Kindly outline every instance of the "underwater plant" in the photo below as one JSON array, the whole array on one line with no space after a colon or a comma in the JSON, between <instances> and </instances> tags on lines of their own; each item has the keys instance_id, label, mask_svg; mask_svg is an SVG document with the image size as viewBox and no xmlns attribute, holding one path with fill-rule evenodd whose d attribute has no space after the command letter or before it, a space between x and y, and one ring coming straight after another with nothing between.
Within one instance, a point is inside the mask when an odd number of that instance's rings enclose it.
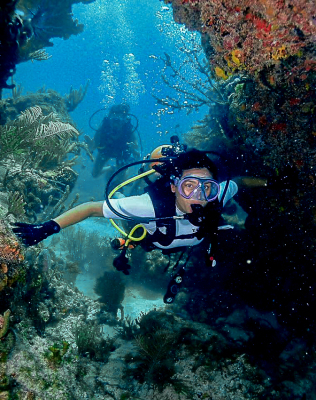
<instances>
[{"instance_id":1,"label":"underwater plant","mask_svg":"<svg viewBox=\"0 0 316 400\"><path fill-rule=\"evenodd\" d=\"M8 210L6 214L6 217L10 215L12 215L17 218L21 217L25 214L25 210L24 207L26 204L24 201L23 196L22 196L17 192L9 192L8 199Z\"/></svg>"},{"instance_id":2,"label":"underwater plant","mask_svg":"<svg viewBox=\"0 0 316 400\"><path fill-rule=\"evenodd\" d=\"M120 337L126 340L133 340L139 332L140 331L140 327L138 323L138 319L133 319L129 316L127 316L119 321L119 326L118 326L114 328Z\"/></svg>"},{"instance_id":3,"label":"underwater plant","mask_svg":"<svg viewBox=\"0 0 316 400\"><path fill-rule=\"evenodd\" d=\"M91 359L106 362L110 354L115 348L114 346L115 338L110 338L104 339L103 335L103 331L101 326L96 324L80 322L77 326L75 332L75 340L78 350L79 355L86 357L87 355Z\"/></svg>"},{"instance_id":4,"label":"underwater plant","mask_svg":"<svg viewBox=\"0 0 316 400\"><path fill-rule=\"evenodd\" d=\"M62 344L53 344L55 345L49 347L49 351L44 354L49 363L49 364L52 368L56 368L62 363L64 355L66 354L70 346L68 342L64 341L63 340Z\"/></svg>"},{"instance_id":5,"label":"underwater plant","mask_svg":"<svg viewBox=\"0 0 316 400\"><path fill-rule=\"evenodd\" d=\"M79 132L71 124L60 122L58 115L54 112L44 116L42 110L39 106L29 108L25 111L14 121L0 127L0 160L11 156L19 156L22 154L27 155L32 158L45 154L60 154L62 149L70 139L79 136ZM66 155L63 149L63 155Z\"/></svg>"},{"instance_id":6,"label":"underwater plant","mask_svg":"<svg viewBox=\"0 0 316 400\"><path fill-rule=\"evenodd\" d=\"M177 339L177 334L167 329L158 329L145 334L140 334L135 337L134 342L137 354L132 356L127 355L125 360L128 362L131 361L134 367L126 367L126 376L132 376L141 383L145 382L156 387L161 391L165 386L165 385L172 382L172 377L175 373L174 352L175 346Z\"/></svg>"},{"instance_id":7,"label":"underwater plant","mask_svg":"<svg viewBox=\"0 0 316 400\"><path fill-rule=\"evenodd\" d=\"M176 390L180 381L174 377L176 370L175 361L182 342L181 328L177 324L173 315L158 311L150 311L149 313L141 315L137 320L139 327L138 332L133 341L136 353L126 355L125 360L127 364L125 372L126 377L132 377L141 383L146 383L150 386L155 386L160 392L167 384L172 384ZM182 382L183 389L186 387Z\"/></svg>"}]
</instances>

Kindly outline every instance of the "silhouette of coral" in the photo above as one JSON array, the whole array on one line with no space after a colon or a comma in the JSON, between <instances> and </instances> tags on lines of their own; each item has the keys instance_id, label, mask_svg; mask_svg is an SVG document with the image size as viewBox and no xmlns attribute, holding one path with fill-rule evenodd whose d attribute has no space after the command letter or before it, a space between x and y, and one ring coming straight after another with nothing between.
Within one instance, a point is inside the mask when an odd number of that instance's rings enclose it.
<instances>
[{"instance_id":1,"label":"silhouette of coral","mask_svg":"<svg viewBox=\"0 0 316 400\"><path fill-rule=\"evenodd\" d=\"M95 293L100 296L98 300L102 303L104 303L105 307L108 312L116 313L122 302L124 298L125 290L125 285L120 273L115 272L111 272L105 271L103 275L97 279L94 289Z\"/></svg>"},{"instance_id":2,"label":"silhouette of coral","mask_svg":"<svg viewBox=\"0 0 316 400\"><path fill-rule=\"evenodd\" d=\"M22 0L18 1L6 1L1 5L0 20L0 52L1 56L0 77L0 98L2 88L13 88L14 84L10 85L6 83L7 79L15 73L16 65L21 62L35 59L40 60L45 60L50 57L43 52L39 52L43 48L53 46L52 38L58 37L66 40L72 35L77 35L83 31L84 25L79 23L77 19L73 19L72 6L77 3L89 4L95 0L70 0L66 1L60 0L54 2L34 0Z\"/></svg>"}]
</instances>

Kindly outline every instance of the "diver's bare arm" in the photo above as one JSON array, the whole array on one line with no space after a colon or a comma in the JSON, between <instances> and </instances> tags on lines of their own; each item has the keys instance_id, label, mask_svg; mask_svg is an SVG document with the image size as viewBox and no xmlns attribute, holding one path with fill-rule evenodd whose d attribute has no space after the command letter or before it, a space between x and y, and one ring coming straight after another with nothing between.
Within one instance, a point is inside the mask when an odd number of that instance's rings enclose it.
<instances>
[{"instance_id":1,"label":"diver's bare arm","mask_svg":"<svg viewBox=\"0 0 316 400\"><path fill-rule=\"evenodd\" d=\"M259 178L244 176L239 176L231 179L237 184L239 188L247 188L266 187L267 185L267 179Z\"/></svg>"},{"instance_id":2,"label":"diver's bare arm","mask_svg":"<svg viewBox=\"0 0 316 400\"><path fill-rule=\"evenodd\" d=\"M58 223L61 228L62 229L75 224L89 217L103 217L103 202L102 201L98 202L92 202L84 203L75 207L72 209L67 211L56 218L53 220Z\"/></svg>"}]
</instances>

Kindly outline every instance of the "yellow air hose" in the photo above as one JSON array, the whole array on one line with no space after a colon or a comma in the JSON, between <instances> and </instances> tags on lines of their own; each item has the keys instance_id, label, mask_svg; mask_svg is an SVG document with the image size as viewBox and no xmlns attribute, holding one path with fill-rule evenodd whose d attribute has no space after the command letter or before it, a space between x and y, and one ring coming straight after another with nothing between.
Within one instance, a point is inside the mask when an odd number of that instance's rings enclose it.
<instances>
[{"instance_id":1,"label":"yellow air hose","mask_svg":"<svg viewBox=\"0 0 316 400\"><path fill-rule=\"evenodd\" d=\"M147 233L146 229L142 224L138 224L134 226L128 234L122 229L117 225L113 219L110 219L111 224L125 237L127 237L127 240L124 246L128 247L128 246L131 241L136 241L134 242L140 241L144 239ZM121 188L137 180L156 172L154 169L150 169L150 170L133 177L123 182L114 188L110 193L108 197L109 197L110 200L114 194ZM133 236L134 232L139 228L143 229L143 231L142 235L138 237Z\"/></svg>"}]
</instances>

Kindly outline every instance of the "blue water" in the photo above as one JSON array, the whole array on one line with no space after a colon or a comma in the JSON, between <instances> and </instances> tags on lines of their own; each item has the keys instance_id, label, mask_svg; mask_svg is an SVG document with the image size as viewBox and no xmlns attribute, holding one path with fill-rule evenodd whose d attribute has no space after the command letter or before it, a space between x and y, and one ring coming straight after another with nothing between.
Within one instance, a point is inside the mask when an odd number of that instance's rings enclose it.
<instances>
[{"instance_id":1,"label":"blue water","mask_svg":"<svg viewBox=\"0 0 316 400\"><path fill-rule=\"evenodd\" d=\"M67 40L52 39L54 46L45 50L53 57L43 62L29 62L18 65L15 80L24 87L24 93L28 91L34 92L44 86L57 91L63 95L69 92L71 86L76 90L90 79L90 86L84 100L71 115L79 129L83 130L84 134L93 135L88 123L90 116L99 108L126 100L131 106L131 112L139 118L139 128L145 155L157 145L168 142L171 135L176 133L180 136L191 127L193 123L207 113L206 107L188 116L184 112L169 113L159 116L160 108L151 94L154 87L161 97L173 92L163 84L160 76L163 63L160 59L166 51L176 63L180 63L184 56L177 46L181 44L181 38L185 38L187 42L199 42L199 35L185 31L184 26L176 24L172 18L172 10L159 0L117 0L113 1L99 0L88 5L77 4L73 8L74 17L85 26L84 32ZM97 124L101 113L92 121Z\"/></svg>"}]
</instances>

